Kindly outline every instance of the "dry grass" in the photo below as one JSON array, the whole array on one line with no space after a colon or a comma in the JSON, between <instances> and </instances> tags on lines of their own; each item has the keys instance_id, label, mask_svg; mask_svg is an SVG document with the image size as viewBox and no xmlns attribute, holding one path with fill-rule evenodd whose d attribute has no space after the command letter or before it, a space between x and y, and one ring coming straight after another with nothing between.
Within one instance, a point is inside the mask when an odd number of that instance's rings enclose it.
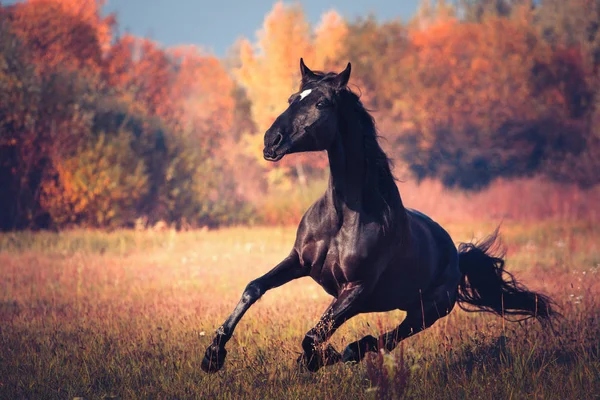
<instances>
[{"instance_id":1,"label":"dry grass","mask_svg":"<svg viewBox=\"0 0 600 400\"><path fill-rule=\"evenodd\" d=\"M476 223L483 220L525 222L531 223L542 220L562 221L585 220L600 222L599 203L600 205L600 185L586 189L581 188L574 184L552 182L536 177L505 180L500 178L479 192L468 192L444 187L438 180L426 179L419 183L408 172L399 167L395 175L400 179L397 183L405 205L419 210L447 222L463 222ZM306 209L324 192L328 183L327 179L318 179L309 182L307 186L295 185L286 188L272 189L267 195L262 191L245 191L244 196L252 198L252 202L256 210L256 219L267 225L282 224L297 225Z\"/></svg>"},{"instance_id":2,"label":"dry grass","mask_svg":"<svg viewBox=\"0 0 600 400\"><path fill-rule=\"evenodd\" d=\"M509 253L509 267L532 289L545 291L557 300L565 317L555 323L556 336L533 322L510 324L490 315L470 314L457 310L422 334L408 340L392 354L373 358L359 366L336 365L313 374L299 371L295 364L303 337L331 299L310 279L299 280L270 292L248 312L228 345L229 355L223 372L206 376L199 367L214 330L231 311L247 282L268 270L288 253L295 234L294 228L238 228L216 231L168 232L73 232L62 234L9 234L0 236L0 398L63 399L77 398L258 398L263 399L370 398L514 398L583 399L600 397L600 282L600 231L591 223L504 223L502 230ZM337 350L361 336L391 329L401 321L402 312L359 316L346 323L331 340ZM492 230L493 224L481 223L476 225L452 224L446 226L457 242L479 237Z\"/></svg>"}]
</instances>

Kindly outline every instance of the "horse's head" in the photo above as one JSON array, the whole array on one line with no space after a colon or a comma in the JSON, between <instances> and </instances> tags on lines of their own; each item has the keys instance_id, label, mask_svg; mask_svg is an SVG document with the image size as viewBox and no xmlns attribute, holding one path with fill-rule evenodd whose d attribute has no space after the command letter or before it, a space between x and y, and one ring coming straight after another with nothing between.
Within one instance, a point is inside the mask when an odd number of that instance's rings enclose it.
<instances>
[{"instance_id":1,"label":"horse's head","mask_svg":"<svg viewBox=\"0 0 600 400\"><path fill-rule=\"evenodd\" d=\"M275 121L265 134L264 141L264 158L269 161L277 161L287 154L299 152L327 150L332 143L338 131L337 105L338 95L346 86L350 77L351 67L350 62L344 71L338 74L334 73L321 73L310 71L301 58L300 67L302 78L300 91L291 95L288 101L289 106Z\"/></svg>"}]
</instances>

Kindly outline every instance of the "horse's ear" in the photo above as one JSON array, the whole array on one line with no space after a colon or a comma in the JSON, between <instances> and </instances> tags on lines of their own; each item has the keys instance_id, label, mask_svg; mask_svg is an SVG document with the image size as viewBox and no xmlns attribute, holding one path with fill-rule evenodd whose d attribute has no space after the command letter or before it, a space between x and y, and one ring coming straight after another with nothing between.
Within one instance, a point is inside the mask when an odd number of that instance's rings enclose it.
<instances>
[{"instance_id":1,"label":"horse's ear","mask_svg":"<svg viewBox=\"0 0 600 400\"><path fill-rule=\"evenodd\" d=\"M300 68L302 79L302 83L305 83L316 78L316 74L313 73L305 64L302 57L301 57L300 62Z\"/></svg>"},{"instance_id":2,"label":"horse's ear","mask_svg":"<svg viewBox=\"0 0 600 400\"><path fill-rule=\"evenodd\" d=\"M334 79L335 84L338 88L342 88L346 86L349 80L351 72L351 65L350 61L347 65L346 69L337 75Z\"/></svg>"}]
</instances>

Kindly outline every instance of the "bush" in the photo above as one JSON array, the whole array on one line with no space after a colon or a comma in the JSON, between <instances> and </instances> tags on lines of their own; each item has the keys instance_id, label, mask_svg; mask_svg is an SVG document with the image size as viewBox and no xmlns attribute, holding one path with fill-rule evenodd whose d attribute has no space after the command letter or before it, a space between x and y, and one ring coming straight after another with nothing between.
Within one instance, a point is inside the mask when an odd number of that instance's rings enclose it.
<instances>
[{"instance_id":1,"label":"bush","mask_svg":"<svg viewBox=\"0 0 600 400\"><path fill-rule=\"evenodd\" d=\"M114 227L131 225L137 216L137 211L140 201L148 190L148 179L144 162L138 159L130 147L131 133L123 131L112 137L101 132L98 137L83 144L74 154L53 159L53 165L55 173L53 179L46 180L42 186L42 195L41 204L51 217L54 224L59 227L74 224L95 227Z\"/></svg>"},{"instance_id":2,"label":"bush","mask_svg":"<svg viewBox=\"0 0 600 400\"><path fill-rule=\"evenodd\" d=\"M159 191L159 202L164 209L165 219L179 224L184 222L196 226L216 226L253 222L252 209L240 199L236 192L236 186L231 173L219 158L210 156L210 152L197 143L190 135L181 134L172 136L167 146L168 163L165 167L164 182Z\"/></svg>"}]
</instances>

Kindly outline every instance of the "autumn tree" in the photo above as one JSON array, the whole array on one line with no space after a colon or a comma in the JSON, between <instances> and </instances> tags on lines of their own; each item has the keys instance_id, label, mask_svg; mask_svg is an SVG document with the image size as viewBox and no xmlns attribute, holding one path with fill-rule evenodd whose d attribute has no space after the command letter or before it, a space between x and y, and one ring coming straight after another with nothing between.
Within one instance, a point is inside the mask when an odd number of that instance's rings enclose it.
<instances>
[{"instance_id":1,"label":"autumn tree","mask_svg":"<svg viewBox=\"0 0 600 400\"><path fill-rule=\"evenodd\" d=\"M344 61L343 58L345 47L345 42L349 33L348 24L334 9L322 14L320 21L314 31L314 38L313 42L314 54L314 59L310 60L316 67L324 71L329 71L338 67Z\"/></svg>"},{"instance_id":2,"label":"autumn tree","mask_svg":"<svg viewBox=\"0 0 600 400\"><path fill-rule=\"evenodd\" d=\"M17 206L12 215L19 226L46 226L49 220L47 210L40 204L40 196L44 186L55 176L57 155L71 151L90 134L93 104L102 87L97 75L102 62L102 47L109 44L113 17L99 18L99 5L94 1L33 0L2 8L0 12L10 26L10 31L18 38L29 65L25 70L33 71L37 79L21 86L22 94L35 93L29 100L28 108L20 110L15 103L9 106L28 122L27 126L13 126L9 133L16 137L16 168L13 173L20 183L12 194Z\"/></svg>"},{"instance_id":3,"label":"autumn tree","mask_svg":"<svg viewBox=\"0 0 600 400\"><path fill-rule=\"evenodd\" d=\"M112 18L100 17L101 3L95 1L34 0L8 7L0 7L2 38L0 42L1 93L3 101L0 107L0 152L2 159L0 178L9 190L0 202L5 207L0 213L2 228L49 226L61 227L74 224L97 227L130 225L135 218L145 215L175 223L214 224L233 222L246 211L238 197L226 163L220 161L221 147L233 123L233 81L219 60L192 48L164 49L152 41L125 34L112 43Z\"/></svg>"},{"instance_id":4,"label":"autumn tree","mask_svg":"<svg viewBox=\"0 0 600 400\"><path fill-rule=\"evenodd\" d=\"M23 3L18 3L3 10L10 20L12 28L32 53L38 67L45 71L51 70L57 67L74 70L88 69L97 70L101 64L103 51L107 49L110 43L114 21L114 16L100 17L100 11L102 4L94 0L30 0Z\"/></svg>"},{"instance_id":5,"label":"autumn tree","mask_svg":"<svg viewBox=\"0 0 600 400\"><path fill-rule=\"evenodd\" d=\"M494 176L506 172L517 164L509 152L501 152L499 132L507 123L531 121L538 117L536 105L529 84L530 73L538 57L543 57L545 49L537 39L534 30L526 16L522 18L487 17L482 23L462 22L454 18L445 18L423 30L415 28L410 35L412 50L404 61L412 72L398 111L404 120L410 123L401 138L405 144L403 156L418 174L440 176L448 185L477 186L488 183ZM530 154L523 153L522 157L527 158Z\"/></svg>"},{"instance_id":6,"label":"autumn tree","mask_svg":"<svg viewBox=\"0 0 600 400\"><path fill-rule=\"evenodd\" d=\"M563 160L547 160L546 168L554 179L565 181L573 181L589 186L596 184L600 179L596 171L600 168L600 163L597 156L600 152L600 136L597 123L599 112L600 81L597 76L600 65L600 1L568 0L562 1L546 0L535 8L535 24L540 36L550 46L552 53L551 57L538 63L535 68L532 83L536 91L556 100L552 107L548 107L548 114L562 116L562 123L577 127L576 137L581 141L582 151L569 155Z\"/></svg>"},{"instance_id":7,"label":"autumn tree","mask_svg":"<svg viewBox=\"0 0 600 400\"><path fill-rule=\"evenodd\" d=\"M36 174L42 162L40 152L34 150L37 146L35 134L35 116L39 101L40 81L31 62L30 56L19 39L13 32L5 16L0 15L0 188L0 230L26 226L28 221L24 211L34 207L36 183L40 181Z\"/></svg>"},{"instance_id":8,"label":"autumn tree","mask_svg":"<svg viewBox=\"0 0 600 400\"><path fill-rule=\"evenodd\" d=\"M145 151L151 187L145 209L155 217L178 221L184 218L190 223L209 220L212 211L217 212L211 205L222 204L224 210L232 211L232 218L237 213L224 204L235 204L240 209L235 191L231 191L232 186L229 171L221 150L230 142L229 133L233 125L235 101L233 96L234 88L233 81L219 60L192 47L162 49L155 42L126 35L119 39L108 53L105 75L118 94L122 105L128 106L127 113L145 119L144 115L161 121L160 146L150 140L147 144L152 151ZM222 175L222 179L208 179L211 174ZM215 197L216 192L224 195Z\"/></svg>"},{"instance_id":9,"label":"autumn tree","mask_svg":"<svg viewBox=\"0 0 600 400\"><path fill-rule=\"evenodd\" d=\"M138 158L131 148L131 136L129 132L122 131L118 136L111 136L101 133L82 142L76 151L69 153L56 154L53 160L53 168L56 174L55 179L47 179L42 186L41 205L47 212L56 226L65 226L74 225L94 227L117 227L132 224L137 216L138 204L148 190L148 180L143 159Z\"/></svg>"},{"instance_id":10,"label":"autumn tree","mask_svg":"<svg viewBox=\"0 0 600 400\"><path fill-rule=\"evenodd\" d=\"M202 54L196 47L186 47L169 50L177 70L168 97L174 99L176 114L167 118L180 125L180 129L201 132L205 135L212 133L213 138L206 138L215 141L219 141L232 129L235 101L233 97L234 85L233 80L216 57Z\"/></svg>"},{"instance_id":11,"label":"autumn tree","mask_svg":"<svg viewBox=\"0 0 600 400\"><path fill-rule=\"evenodd\" d=\"M359 19L350 24L344 47L343 58L352 62L353 72L350 88L361 95L361 100L366 107L372 110L377 120L378 127L390 140L396 135L397 125L401 124L396 111L404 94L405 86L404 79L413 72L405 69L405 65L402 61L407 55L409 44L407 36L407 29L400 21L393 21L380 24L371 16L365 19Z\"/></svg>"},{"instance_id":12,"label":"autumn tree","mask_svg":"<svg viewBox=\"0 0 600 400\"><path fill-rule=\"evenodd\" d=\"M242 41L240 47L240 54L241 66L236 72L238 78L246 89L249 97L252 101L252 112L254 120L260 132L264 132L274 120L286 107L286 100L293 91L297 90L300 81L299 62L300 57L312 58L310 27L299 5L285 5L281 2L277 2L272 10L265 18L262 30L258 34L258 42L255 49L251 42L247 40Z\"/></svg>"},{"instance_id":13,"label":"autumn tree","mask_svg":"<svg viewBox=\"0 0 600 400\"><path fill-rule=\"evenodd\" d=\"M466 22L481 22L484 18L493 16L500 17L510 17L514 10L523 7L532 7L532 0L459 0L458 5L458 13L462 15L462 20Z\"/></svg>"},{"instance_id":14,"label":"autumn tree","mask_svg":"<svg viewBox=\"0 0 600 400\"><path fill-rule=\"evenodd\" d=\"M301 56L312 69L335 71L352 61L354 74L350 86L374 114L386 139L383 143L392 158L401 159L418 177L434 176L450 186L480 188L495 178L539 174L554 179L589 186L597 184L600 153L599 125L600 1L596 0L500 0L422 1L412 21L379 23L373 16L348 23L334 11L325 12L314 29L307 21L301 7L278 2L266 17L255 44L244 38L235 45L225 61L192 46L167 48L149 39L126 34L114 39L115 16L102 17L102 0L31 0L0 8L0 185L0 229L74 225L105 227L129 226L139 217L182 225L217 225L251 220L247 199L259 204L267 187L286 200L299 193L309 198L313 193L305 182L325 175L326 156L302 154L275 164L262 161L263 133L287 106L286 98L298 89L300 78L298 63ZM276 219L276 204L269 209Z\"/></svg>"}]
</instances>

